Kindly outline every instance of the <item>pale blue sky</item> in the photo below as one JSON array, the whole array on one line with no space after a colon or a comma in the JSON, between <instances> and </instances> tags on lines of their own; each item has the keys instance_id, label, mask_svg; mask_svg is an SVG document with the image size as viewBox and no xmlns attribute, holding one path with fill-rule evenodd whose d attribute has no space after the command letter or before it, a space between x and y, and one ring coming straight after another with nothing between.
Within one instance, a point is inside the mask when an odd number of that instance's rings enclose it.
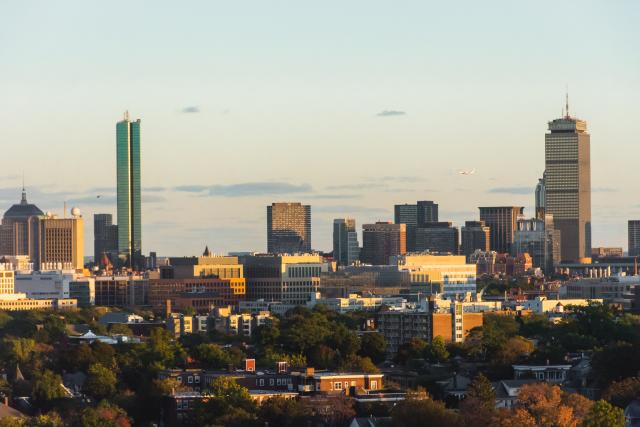
<instances>
[{"instance_id":1,"label":"pale blue sky","mask_svg":"<svg viewBox=\"0 0 640 427\"><path fill-rule=\"evenodd\" d=\"M144 207L143 250L168 255L196 254L207 244L215 251L266 250L266 205L272 201L301 201L312 205L314 249L330 250L332 217L353 216L361 223L392 218L392 204L425 199L440 203L441 219L458 223L477 218L477 205L524 205L532 215L533 188L543 169L545 123L561 114L566 83L570 87L571 113L587 121L592 138L592 206L594 245L626 246L626 219L640 218L637 118L640 89L640 3L635 1L468 1L444 2L334 1L138 2L0 1L0 211L19 199L20 176L24 171L31 200L45 210L61 211L65 199L85 212L87 256L92 253L92 213L115 212L115 123L126 109L142 121ZM455 173L459 168L477 168L476 176L464 177ZM378 115L387 110L405 114Z\"/></svg>"}]
</instances>

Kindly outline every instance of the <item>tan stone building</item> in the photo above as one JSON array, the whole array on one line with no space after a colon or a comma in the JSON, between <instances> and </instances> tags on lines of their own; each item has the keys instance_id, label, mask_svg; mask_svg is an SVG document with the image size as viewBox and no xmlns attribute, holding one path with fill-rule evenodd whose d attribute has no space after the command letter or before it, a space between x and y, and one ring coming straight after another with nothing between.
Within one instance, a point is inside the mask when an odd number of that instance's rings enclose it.
<instances>
[{"instance_id":1,"label":"tan stone building","mask_svg":"<svg viewBox=\"0 0 640 427\"><path fill-rule=\"evenodd\" d=\"M55 268L81 270L84 268L84 252L83 219L78 209L74 208L72 211L72 218L59 218L54 215L49 215L38 219L37 224L37 248L35 256L33 260L35 266L39 269L50 269Z\"/></svg>"}]
</instances>

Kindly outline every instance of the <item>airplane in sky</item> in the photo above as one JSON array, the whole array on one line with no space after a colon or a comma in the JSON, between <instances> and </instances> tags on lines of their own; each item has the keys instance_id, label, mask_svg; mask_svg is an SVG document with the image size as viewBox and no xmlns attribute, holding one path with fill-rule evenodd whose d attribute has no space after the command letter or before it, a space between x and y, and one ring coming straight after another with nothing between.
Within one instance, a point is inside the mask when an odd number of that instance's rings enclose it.
<instances>
[{"instance_id":1,"label":"airplane in sky","mask_svg":"<svg viewBox=\"0 0 640 427\"><path fill-rule=\"evenodd\" d=\"M461 175L469 176L475 174L476 170L475 167L474 169L466 170L460 170L457 172Z\"/></svg>"}]
</instances>

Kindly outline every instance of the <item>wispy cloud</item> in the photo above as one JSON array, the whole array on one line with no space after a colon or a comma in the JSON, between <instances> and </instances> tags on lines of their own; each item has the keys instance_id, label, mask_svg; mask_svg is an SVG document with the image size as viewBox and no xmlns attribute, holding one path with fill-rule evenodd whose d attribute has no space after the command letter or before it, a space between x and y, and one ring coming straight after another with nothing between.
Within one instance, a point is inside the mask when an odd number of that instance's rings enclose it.
<instances>
[{"instance_id":1,"label":"wispy cloud","mask_svg":"<svg viewBox=\"0 0 640 427\"><path fill-rule=\"evenodd\" d=\"M333 200L331 199L338 200L357 199L363 196L360 194L312 194L310 195L305 195L305 198L309 199L328 200Z\"/></svg>"},{"instance_id":2,"label":"wispy cloud","mask_svg":"<svg viewBox=\"0 0 640 427\"><path fill-rule=\"evenodd\" d=\"M143 187L142 192L162 192L167 190L167 188L159 186L153 186L151 187Z\"/></svg>"},{"instance_id":3,"label":"wispy cloud","mask_svg":"<svg viewBox=\"0 0 640 427\"><path fill-rule=\"evenodd\" d=\"M616 190L618 189L607 187L595 187L590 191L597 193L610 193L618 191Z\"/></svg>"},{"instance_id":4,"label":"wispy cloud","mask_svg":"<svg viewBox=\"0 0 640 427\"><path fill-rule=\"evenodd\" d=\"M195 193L204 193L211 196L228 197L240 197L281 194L308 193L312 192L313 188L308 184L302 184L298 185L281 182L251 182L226 185L214 185L210 186L198 185L186 185L175 187L175 191Z\"/></svg>"},{"instance_id":5,"label":"wispy cloud","mask_svg":"<svg viewBox=\"0 0 640 427\"><path fill-rule=\"evenodd\" d=\"M384 110L376 114L379 117L386 117L403 116L407 114L406 112L397 110Z\"/></svg>"},{"instance_id":6,"label":"wispy cloud","mask_svg":"<svg viewBox=\"0 0 640 427\"><path fill-rule=\"evenodd\" d=\"M528 187L498 187L487 190L489 193L506 194L521 195L534 194L534 188Z\"/></svg>"},{"instance_id":7,"label":"wispy cloud","mask_svg":"<svg viewBox=\"0 0 640 427\"><path fill-rule=\"evenodd\" d=\"M187 106L180 111L183 113L199 113L201 110L199 106Z\"/></svg>"},{"instance_id":8,"label":"wispy cloud","mask_svg":"<svg viewBox=\"0 0 640 427\"><path fill-rule=\"evenodd\" d=\"M342 205L315 206L312 209L313 212L322 213L332 213L355 214L355 213L362 214L389 214L392 212L386 209L375 207L367 207L365 206L341 204Z\"/></svg>"},{"instance_id":9,"label":"wispy cloud","mask_svg":"<svg viewBox=\"0 0 640 427\"><path fill-rule=\"evenodd\" d=\"M380 183L368 182L370 183L362 183L346 184L327 186L326 189L329 190L361 190L376 189L380 189Z\"/></svg>"}]
</instances>

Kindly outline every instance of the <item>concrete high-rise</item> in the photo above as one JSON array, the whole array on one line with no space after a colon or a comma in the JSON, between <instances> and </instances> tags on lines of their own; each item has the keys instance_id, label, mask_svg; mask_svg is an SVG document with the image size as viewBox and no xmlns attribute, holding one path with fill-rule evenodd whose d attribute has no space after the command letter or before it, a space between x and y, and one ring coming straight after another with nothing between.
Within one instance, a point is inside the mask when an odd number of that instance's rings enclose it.
<instances>
[{"instance_id":1,"label":"concrete high-rise","mask_svg":"<svg viewBox=\"0 0 640 427\"><path fill-rule=\"evenodd\" d=\"M553 215L555 226L561 233L561 260L575 261L591 255L591 197L590 174L590 136L587 132L587 123L569 115L567 103L565 116L548 123L549 132L545 136L545 212Z\"/></svg>"},{"instance_id":2,"label":"concrete high-rise","mask_svg":"<svg viewBox=\"0 0 640 427\"><path fill-rule=\"evenodd\" d=\"M394 205L394 224L406 224L406 248L408 252L416 251L416 229L418 222L418 204L403 204L399 205Z\"/></svg>"},{"instance_id":3,"label":"concrete high-rise","mask_svg":"<svg viewBox=\"0 0 640 427\"><path fill-rule=\"evenodd\" d=\"M283 254L306 253L311 251L311 206L298 203L274 203L267 207L267 252L275 254Z\"/></svg>"},{"instance_id":4,"label":"concrete high-rise","mask_svg":"<svg viewBox=\"0 0 640 427\"><path fill-rule=\"evenodd\" d=\"M514 240L514 235L516 228L516 223L519 215L523 213L523 207L513 206L505 206L501 207L479 207L480 213L480 220L484 222L490 229L490 249L499 253L509 253Z\"/></svg>"},{"instance_id":5,"label":"concrete high-rise","mask_svg":"<svg viewBox=\"0 0 640 427\"><path fill-rule=\"evenodd\" d=\"M141 222L141 166L140 145L141 141L140 120L131 121L127 112L122 120L116 124L117 182L117 210L118 232L118 249L120 256L124 257L129 266L140 268L142 255Z\"/></svg>"},{"instance_id":6,"label":"concrete high-rise","mask_svg":"<svg viewBox=\"0 0 640 427\"><path fill-rule=\"evenodd\" d=\"M94 214L94 262L98 265L105 254L109 257L117 255L118 249L118 227L112 223L112 214Z\"/></svg>"},{"instance_id":7,"label":"concrete high-rise","mask_svg":"<svg viewBox=\"0 0 640 427\"><path fill-rule=\"evenodd\" d=\"M363 247L360 256L361 261L368 264L377 265L388 265L390 257L400 255L406 253L406 224L393 224L390 222L378 222L374 224L363 224Z\"/></svg>"},{"instance_id":8,"label":"concrete high-rise","mask_svg":"<svg viewBox=\"0 0 640 427\"><path fill-rule=\"evenodd\" d=\"M485 221L466 221L464 226L461 229L461 253L466 256L468 261L470 255L477 250L480 250L486 252L490 250L490 227L486 226Z\"/></svg>"},{"instance_id":9,"label":"concrete high-rise","mask_svg":"<svg viewBox=\"0 0 640 427\"><path fill-rule=\"evenodd\" d=\"M438 205L432 201L417 201L417 226L419 227L426 223L435 222L439 222L438 215Z\"/></svg>"},{"instance_id":10,"label":"concrete high-rise","mask_svg":"<svg viewBox=\"0 0 640 427\"><path fill-rule=\"evenodd\" d=\"M628 256L640 256L640 220L628 220Z\"/></svg>"},{"instance_id":11,"label":"concrete high-rise","mask_svg":"<svg viewBox=\"0 0 640 427\"><path fill-rule=\"evenodd\" d=\"M339 265L349 266L359 258L359 246L355 219L349 218L340 218L338 219L334 219L333 226L333 257Z\"/></svg>"},{"instance_id":12,"label":"concrete high-rise","mask_svg":"<svg viewBox=\"0 0 640 427\"><path fill-rule=\"evenodd\" d=\"M33 260L34 266L38 269L67 269L82 270L84 267L84 250L83 219L78 208L72 208L72 218L59 218L53 215L39 217L35 223L36 229L36 254Z\"/></svg>"},{"instance_id":13,"label":"concrete high-rise","mask_svg":"<svg viewBox=\"0 0 640 427\"><path fill-rule=\"evenodd\" d=\"M452 222L427 222L416 229L416 251L419 252L427 251L437 253L458 255L459 245L459 236L458 229L452 226Z\"/></svg>"}]
</instances>

